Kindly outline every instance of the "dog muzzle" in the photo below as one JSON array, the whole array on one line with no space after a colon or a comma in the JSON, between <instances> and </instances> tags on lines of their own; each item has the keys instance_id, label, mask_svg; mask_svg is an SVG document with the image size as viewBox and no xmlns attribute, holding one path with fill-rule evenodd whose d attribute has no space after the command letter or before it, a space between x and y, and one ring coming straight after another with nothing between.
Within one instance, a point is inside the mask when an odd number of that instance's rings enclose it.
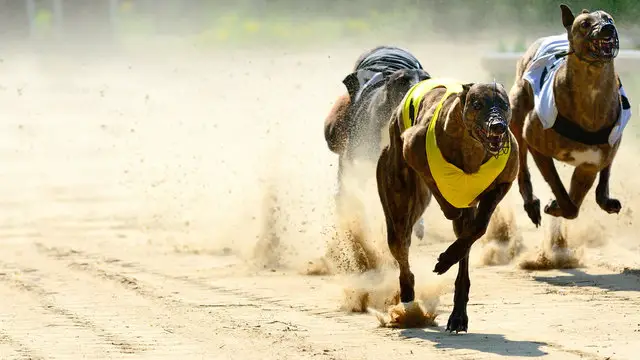
<instances>
[{"instance_id":1,"label":"dog muzzle","mask_svg":"<svg viewBox=\"0 0 640 360\"><path fill-rule=\"evenodd\" d=\"M607 21L601 23L591 34L589 38L590 46L589 46L591 54L594 58L605 60L611 60L618 56L619 50L619 39L617 30L615 26L612 22L605 22Z\"/></svg>"},{"instance_id":2,"label":"dog muzzle","mask_svg":"<svg viewBox=\"0 0 640 360\"><path fill-rule=\"evenodd\" d=\"M497 156L508 151L509 142L507 141L508 125L506 121L496 106L490 109L488 121L477 129L482 138L480 142L485 146L485 150L497 157Z\"/></svg>"}]
</instances>

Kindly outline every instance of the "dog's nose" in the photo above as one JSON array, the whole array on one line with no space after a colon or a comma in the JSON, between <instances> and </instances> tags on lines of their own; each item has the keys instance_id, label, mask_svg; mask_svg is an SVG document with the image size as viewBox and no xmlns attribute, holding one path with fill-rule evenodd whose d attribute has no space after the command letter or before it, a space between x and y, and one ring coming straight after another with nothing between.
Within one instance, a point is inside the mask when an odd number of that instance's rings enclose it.
<instances>
[{"instance_id":1,"label":"dog's nose","mask_svg":"<svg viewBox=\"0 0 640 360\"><path fill-rule=\"evenodd\" d=\"M599 33L600 37L602 38L606 38L613 37L616 35L616 29L614 25L609 23L602 26L602 27Z\"/></svg>"},{"instance_id":2,"label":"dog's nose","mask_svg":"<svg viewBox=\"0 0 640 360\"><path fill-rule=\"evenodd\" d=\"M496 135L505 133L507 129L507 125L503 122L502 121L498 121L490 124L489 128L489 132Z\"/></svg>"}]
</instances>

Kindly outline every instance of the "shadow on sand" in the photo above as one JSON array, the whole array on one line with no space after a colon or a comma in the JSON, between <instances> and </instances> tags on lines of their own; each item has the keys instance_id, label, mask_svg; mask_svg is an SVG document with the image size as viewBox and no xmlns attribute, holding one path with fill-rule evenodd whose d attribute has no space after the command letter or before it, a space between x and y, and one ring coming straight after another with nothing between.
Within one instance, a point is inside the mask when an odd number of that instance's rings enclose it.
<instances>
[{"instance_id":1,"label":"shadow on sand","mask_svg":"<svg viewBox=\"0 0 640 360\"><path fill-rule=\"evenodd\" d=\"M539 348L548 344L543 342L525 341L515 341L506 339L503 335L496 334L468 333L452 334L444 331L444 327L417 329L406 329L401 331L401 336L408 338L424 340L431 342L437 349L460 349L475 350L480 352L489 353L510 357L540 357L548 354Z\"/></svg>"},{"instance_id":2,"label":"shadow on sand","mask_svg":"<svg viewBox=\"0 0 640 360\"><path fill-rule=\"evenodd\" d=\"M595 287L612 291L640 291L640 270L632 269L626 269L621 273L617 273L596 275L589 274L577 269L560 270L568 275L557 276L535 276L534 280L557 286L580 287Z\"/></svg>"}]
</instances>

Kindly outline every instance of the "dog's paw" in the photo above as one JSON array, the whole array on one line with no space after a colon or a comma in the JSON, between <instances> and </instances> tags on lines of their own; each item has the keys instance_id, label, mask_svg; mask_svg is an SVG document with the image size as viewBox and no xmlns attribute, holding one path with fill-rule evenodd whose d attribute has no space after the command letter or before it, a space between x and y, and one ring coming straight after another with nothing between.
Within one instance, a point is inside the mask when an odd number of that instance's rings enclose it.
<instances>
[{"instance_id":1,"label":"dog's paw","mask_svg":"<svg viewBox=\"0 0 640 360\"><path fill-rule=\"evenodd\" d=\"M528 216L535 226L538 227L541 225L541 218L540 203L539 199L534 199L532 202L524 204L524 208Z\"/></svg>"},{"instance_id":2,"label":"dog's paw","mask_svg":"<svg viewBox=\"0 0 640 360\"><path fill-rule=\"evenodd\" d=\"M573 219L577 218L578 214L578 210L574 205L569 209L562 209L559 205L556 199L552 200L545 206L544 211L547 214L556 217L562 217L568 219Z\"/></svg>"},{"instance_id":3,"label":"dog's paw","mask_svg":"<svg viewBox=\"0 0 640 360\"><path fill-rule=\"evenodd\" d=\"M433 272L438 273L436 274L441 275L445 273L452 267L455 262L448 261L450 260L443 257L444 253L442 253L439 257L437 263L434 268Z\"/></svg>"},{"instance_id":4,"label":"dog's paw","mask_svg":"<svg viewBox=\"0 0 640 360\"><path fill-rule=\"evenodd\" d=\"M433 271L439 275L446 273L452 266L460 261L465 256L467 249L466 243L462 240L458 239L443 252L439 255L437 264L435 266Z\"/></svg>"},{"instance_id":5,"label":"dog's paw","mask_svg":"<svg viewBox=\"0 0 640 360\"><path fill-rule=\"evenodd\" d=\"M468 317L465 311L461 311L454 309L450 316L448 320L446 331L451 332L455 332L457 333L461 331L467 332L468 328Z\"/></svg>"},{"instance_id":6,"label":"dog's paw","mask_svg":"<svg viewBox=\"0 0 640 360\"><path fill-rule=\"evenodd\" d=\"M557 217L561 217L562 215L562 211L558 204L556 200L552 200L544 207L544 212L549 215Z\"/></svg>"},{"instance_id":7,"label":"dog's paw","mask_svg":"<svg viewBox=\"0 0 640 360\"><path fill-rule=\"evenodd\" d=\"M607 199L598 203L602 210L603 210L609 214L618 214L620 211L622 206L620 201L616 199L611 198L607 198Z\"/></svg>"}]
</instances>

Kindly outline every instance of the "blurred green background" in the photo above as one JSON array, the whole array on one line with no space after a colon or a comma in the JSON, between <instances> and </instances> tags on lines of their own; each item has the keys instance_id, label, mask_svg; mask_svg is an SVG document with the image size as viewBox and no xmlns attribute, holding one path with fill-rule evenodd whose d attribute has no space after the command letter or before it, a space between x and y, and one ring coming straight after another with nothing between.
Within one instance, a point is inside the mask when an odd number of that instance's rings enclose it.
<instances>
[{"instance_id":1,"label":"blurred green background","mask_svg":"<svg viewBox=\"0 0 640 360\"><path fill-rule=\"evenodd\" d=\"M0 0L0 27L13 31L21 28L33 38L50 39L64 31L66 37L87 34L89 27L93 37L100 32L118 44L126 44L142 37L158 36L195 44L200 47L277 45L320 46L333 42L375 36L382 40L405 36L419 36L426 33L444 33L453 38L471 33L495 35L495 50L520 51L538 34L561 31L559 1L543 0L497 0L485 1L463 0L329 0L307 1L285 0L238 0L234 1L192 0L33 0L33 15L25 14L28 0ZM634 41L640 8L640 2L633 0L611 0L566 1L576 13L583 9L604 9L612 14L626 35L622 46L628 48L640 48L640 41ZM56 2L62 9L62 21L56 22ZM26 21L29 17L33 20L30 27Z\"/></svg>"},{"instance_id":2,"label":"blurred green background","mask_svg":"<svg viewBox=\"0 0 640 360\"><path fill-rule=\"evenodd\" d=\"M337 44L391 43L404 40L415 43L429 43L434 38L455 44L478 43L487 52L521 52L538 37L563 32L559 4L566 2L576 14L583 9L603 9L612 14L620 31L622 49L640 49L640 1L631 0L364 0L144 0L0 0L0 36L5 47L13 41L31 44L41 52L49 48L62 49L61 45L76 46L81 43L83 51L92 47L117 47L126 51L147 51L154 47L176 52L186 48L201 51L244 48L248 49L288 47L296 51L314 47L324 49ZM514 68L500 64L486 76L495 78L510 86ZM640 77L627 69L623 75L627 89L631 94L640 93ZM515 68L515 61L508 60Z\"/></svg>"},{"instance_id":3,"label":"blurred green background","mask_svg":"<svg viewBox=\"0 0 640 360\"><path fill-rule=\"evenodd\" d=\"M125 1L121 7L120 35L126 36L137 31L162 32L163 27L181 30L202 45L213 44L257 44L266 42L283 44L314 45L367 36L381 36L385 38L393 38L399 36L418 36L422 33L448 33L455 37L471 32L499 33L507 28L510 36L515 37L509 45L496 39L496 49L523 51L529 34L550 31L561 32L559 2L547 0L499 0L485 1L463 0L350 0L297 1L293 0L240 0L227 4L216 1L202 1L198 12L185 5L185 1L166 1L166 6L162 11L152 14L144 10L145 2ZM592 1L565 1L576 13L583 8L602 8L612 13L618 24L633 28L640 14L640 2L632 0L598 0ZM631 41L627 46L640 48L640 44ZM181 18L174 16L183 12L185 16Z\"/></svg>"}]
</instances>

